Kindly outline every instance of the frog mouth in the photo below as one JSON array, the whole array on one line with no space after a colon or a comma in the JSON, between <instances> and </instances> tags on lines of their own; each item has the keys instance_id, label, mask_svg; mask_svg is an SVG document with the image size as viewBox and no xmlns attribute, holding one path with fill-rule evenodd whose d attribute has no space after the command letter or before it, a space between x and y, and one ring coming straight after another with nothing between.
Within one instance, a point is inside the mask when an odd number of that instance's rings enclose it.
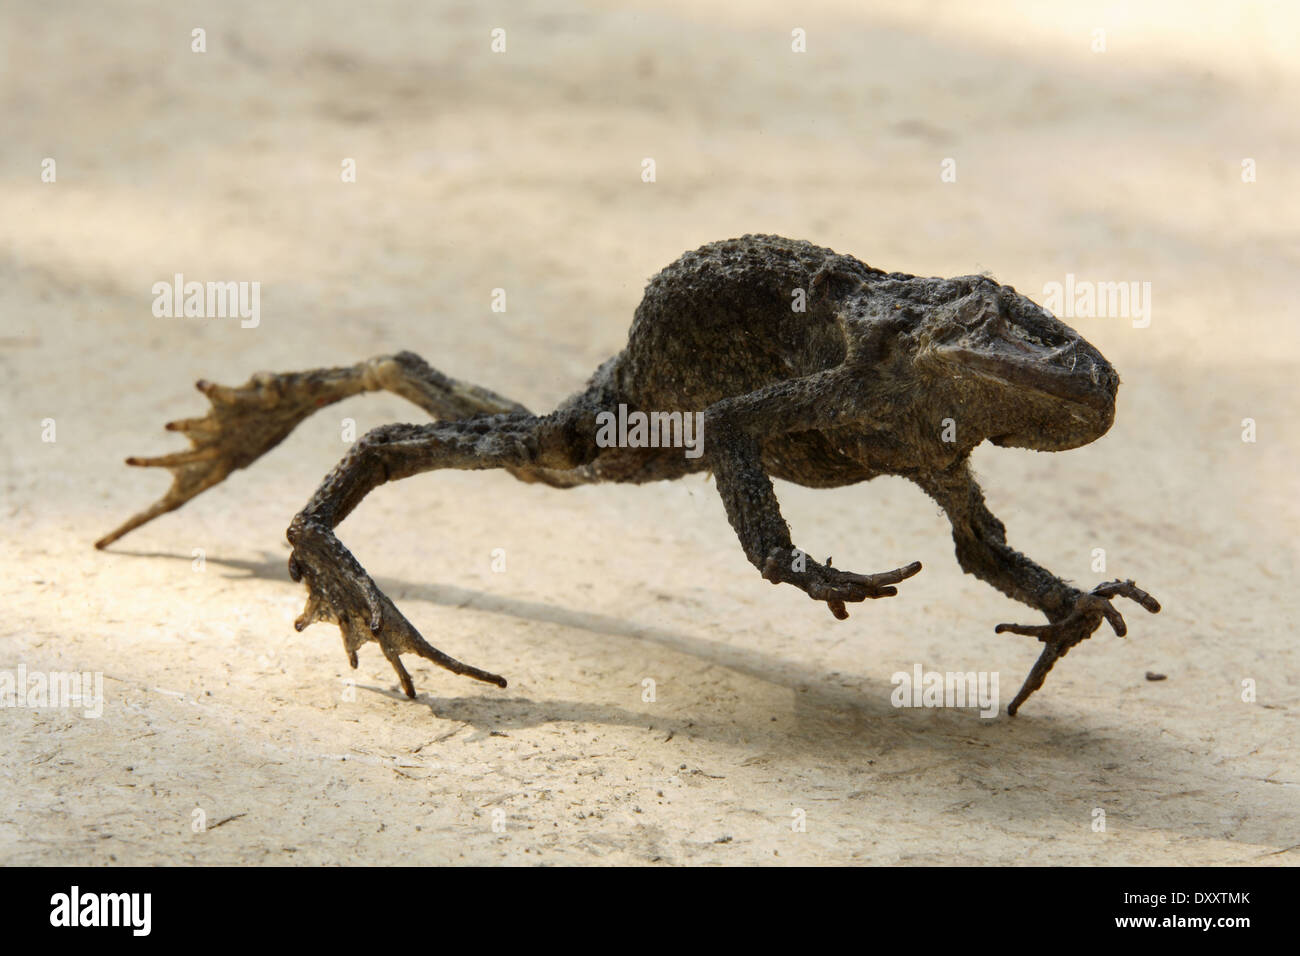
<instances>
[{"instance_id":1,"label":"frog mouth","mask_svg":"<svg viewBox=\"0 0 1300 956\"><path fill-rule=\"evenodd\" d=\"M965 369L1018 388L1026 388L1100 412L1108 412L1113 409L1116 380L1114 373L1107 365L1098 365L1094 358L1077 350L1075 342L1051 351L1025 348L1024 354L1000 349L992 353L963 346L941 346L936 350L944 359Z\"/></svg>"}]
</instances>

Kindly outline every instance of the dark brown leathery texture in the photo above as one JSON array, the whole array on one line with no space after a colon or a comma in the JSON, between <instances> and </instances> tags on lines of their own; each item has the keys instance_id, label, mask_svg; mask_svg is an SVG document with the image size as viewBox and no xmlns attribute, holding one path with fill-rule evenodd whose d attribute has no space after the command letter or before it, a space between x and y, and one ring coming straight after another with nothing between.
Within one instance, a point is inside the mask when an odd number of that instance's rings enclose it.
<instances>
[{"instance_id":1,"label":"dark brown leathery texture","mask_svg":"<svg viewBox=\"0 0 1300 956\"><path fill-rule=\"evenodd\" d=\"M351 664L361 644L377 640L409 697L416 693L399 654L417 653L452 671L504 686L505 679L452 659L424 641L334 535L334 528L379 484L431 470L502 468L521 480L565 487L604 481L640 483L710 470L745 554L767 581L794 585L844 619L847 603L892 596L900 583L922 570L919 561L874 574L854 573L817 562L796 548L776 499L773 476L812 487L835 487L890 473L913 481L942 506L951 524L960 567L1048 617L1046 625L999 625L998 631L1035 636L1046 647L1008 712L1014 714L1059 658L1107 620L1121 637L1127 628L1109 599L1124 595L1156 613L1160 604L1127 580L1081 592L1008 545L1003 524L989 512L968 465L969 452L983 441L1055 452L1100 438L1112 425L1119 376L1095 348L1032 301L986 276L928 278L884 271L808 242L750 234L688 252L651 279L634 317L625 349L598 368L585 387L544 417L490 390L452 379L407 351L349 367L257 376L239 390L200 383L214 405L208 416L169 425L189 435L191 451L128 463L170 468L177 479L167 496L97 543L101 547L154 517L176 508L277 444L310 412L351 395L384 389L406 397L440 421L432 425L390 425L369 432L337 466L289 528L291 575L308 586L308 601L298 627L325 620L339 625ZM679 447L606 447L597 441L598 417L620 410L701 415L704 427L702 455L690 457Z\"/></svg>"}]
</instances>

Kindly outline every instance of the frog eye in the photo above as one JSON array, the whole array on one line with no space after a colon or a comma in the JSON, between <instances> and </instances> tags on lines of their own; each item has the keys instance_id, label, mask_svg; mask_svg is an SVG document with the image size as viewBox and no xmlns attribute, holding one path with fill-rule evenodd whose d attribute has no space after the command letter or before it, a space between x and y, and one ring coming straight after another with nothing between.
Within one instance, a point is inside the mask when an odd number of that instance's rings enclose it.
<instances>
[{"instance_id":1,"label":"frog eye","mask_svg":"<svg viewBox=\"0 0 1300 956\"><path fill-rule=\"evenodd\" d=\"M996 300L992 300L986 295L974 293L959 301L954 312L955 319L967 329L972 329L989 323L995 328L1003 324L1003 319Z\"/></svg>"}]
</instances>

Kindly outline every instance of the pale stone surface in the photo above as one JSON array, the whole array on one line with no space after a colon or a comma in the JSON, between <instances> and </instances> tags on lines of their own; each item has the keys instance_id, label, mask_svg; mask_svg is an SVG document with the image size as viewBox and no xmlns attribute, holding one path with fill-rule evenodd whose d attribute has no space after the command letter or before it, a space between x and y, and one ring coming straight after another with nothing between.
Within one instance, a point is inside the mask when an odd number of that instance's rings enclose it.
<instances>
[{"instance_id":1,"label":"pale stone surface","mask_svg":"<svg viewBox=\"0 0 1300 956\"><path fill-rule=\"evenodd\" d=\"M250 2L176 5L154 14L103 4L6 3L5 135L0 141L0 349L4 394L0 669L104 671L107 702L98 721L71 710L0 710L0 863L516 862L597 863L1294 863L1300 811L1296 629L1296 202L1297 14L1244 10L1239 24L1182 2L1133 20L1106 10L1055 22L1015 5L972 19L935 4L879 22L854 9L804 4L795 23L773 3L710 16L684 0L637 16L563 1L496 20L474 4L332 3L286 21ZM981 720L970 710L894 710L889 677L898 670L999 671L1004 707L1038 652L1031 639L992 633L996 623L1037 617L958 570L945 520L915 487L889 479L831 492L777 487L798 544L855 571L926 563L896 598L855 607L843 624L794 589L768 586L745 561L709 482L552 491L495 474L432 474L381 489L340 527L340 537L434 645L510 678L504 692L408 660L422 697L407 703L374 645L350 672L335 628L291 629L306 592L287 578L284 527L342 453L341 419L365 429L421 415L391 395L354 399L324 411L250 470L100 553L90 542L165 489L169 476L126 469L120 459L182 448L161 423L205 411L195 378L239 385L254 371L342 364L400 347L538 409L555 405L622 344L645 279L688 248L759 230L810 239L886 268L949 276L985 270L1032 296L1064 278L1152 282L1151 327L1115 318L1069 319L1123 374L1115 428L1094 446L1053 456L983 447L974 461L1013 544L1076 583L1132 576L1165 604L1155 618L1122 601L1131 636L1102 631L1063 661L1016 719ZM261 324L152 316L150 286L174 275L262 282ZM808 30L808 54L790 53L792 28ZM507 28L507 54L489 52L494 26ZM1107 53L1088 50L1096 25L1108 27ZM192 28L207 29L207 54L189 52ZM57 184L39 182L43 157L57 159ZM1258 183L1241 183L1242 158L1258 161ZM357 159L357 183L339 182L343 158ZM508 312L490 312L492 289L507 289ZM657 183L639 181L644 157L657 160ZM1258 442L1241 442L1242 418L1258 422ZM1241 680L1257 681L1258 701L1241 702ZM957 160L957 182L939 182L946 157ZM57 442L41 442L42 419L56 419ZM1106 574L1089 569L1097 547L1107 550ZM506 549L506 572L491 571L492 549Z\"/></svg>"}]
</instances>

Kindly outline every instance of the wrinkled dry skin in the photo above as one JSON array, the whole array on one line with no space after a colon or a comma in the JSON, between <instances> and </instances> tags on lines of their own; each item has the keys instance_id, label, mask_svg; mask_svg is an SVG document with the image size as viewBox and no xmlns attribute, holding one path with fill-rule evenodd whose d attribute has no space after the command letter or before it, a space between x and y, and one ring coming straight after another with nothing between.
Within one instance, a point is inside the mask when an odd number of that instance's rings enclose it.
<instances>
[{"instance_id":1,"label":"wrinkled dry skin","mask_svg":"<svg viewBox=\"0 0 1300 956\"><path fill-rule=\"evenodd\" d=\"M1011 548L969 470L969 454L982 442L1050 451L1070 449L1098 439L1113 423L1119 376L1094 347L1035 303L984 275L941 279L886 272L808 242L751 234L690 251L650 280L623 351L599 368L586 387L545 417L482 387L454 381L408 351L350 367L255 377L239 390L198 383L214 404L208 417L169 424L191 438L194 448L181 454L127 462L171 468L176 479L168 495L97 543L100 547L197 495L275 446L304 418L324 406L364 391L388 390L409 399L438 420L436 424L384 426L367 434L331 473L289 528L291 576L308 584L309 598L297 628L322 620L339 624L352 667L361 644L377 640L410 698L416 690L398 655L417 653L454 672L505 687L505 678L450 658L424 641L332 532L371 490L384 483L436 469L507 469L521 480L565 488L587 483L664 481L709 468L746 556L770 583L791 583L844 619L846 603L895 595L899 583L920 571L920 562L872 575L849 572L815 561L796 548L775 496L772 477L818 488L841 486L883 475L905 476L934 498L948 514L961 568L1047 616L1048 625L999 625L997 629L1037 637L1046 647L1008 711L1013 714L1041 684L1056 660L1107 620L1121 636L1126 626L1108 599L1126 595L1154 613L1160 604L1129 581L1114 581L1083 593ZM633 411L703 413L703 455L692 459L679 447L601 447L597 416L624 405Z\"/></svg>"}]
</instances>

